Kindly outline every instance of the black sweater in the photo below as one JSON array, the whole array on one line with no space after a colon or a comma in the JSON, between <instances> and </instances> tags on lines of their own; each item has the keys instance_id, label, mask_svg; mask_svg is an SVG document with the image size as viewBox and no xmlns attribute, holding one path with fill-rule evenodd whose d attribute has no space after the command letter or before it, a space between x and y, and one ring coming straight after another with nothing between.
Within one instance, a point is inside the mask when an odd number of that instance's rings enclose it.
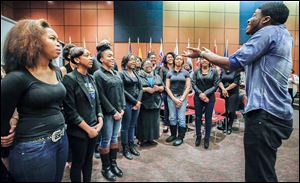
<instances>
[{"instance_id":1,"label":"black sweater","mask_svg":"<svg viewBox=\"0 0 300 183\"><path fill-rule=\"evenodd\" d=\"M66 94L66 90L64 86L60 81L58 84L48 84L39 80L32 75L28 70L25 69L21 71L14 71L6 75L6 77L2 79L1 84L1 136L7 136L10 128L9 121L16 107L19 114L19 120L16 129L16 140L20 140L24 141L47 136L51 134L58 129L64 127L65 121L64 117L61 111L61 105ZM60 78L60 77L57 73L57 77Z\"/></svg>"},{"instance_id":2,"label":"black sweater","mask_svg":"<svg viewBox=\"0 0 300 183\"><path fill-rule=\"evenodd\" d=\"M196 95L198 95L201 93L205 93L208 98L215 95L213 95L216 90L217 90L220 79L218 74L216 70L210 67L207 75L203 75L202 72L201 68L195 71L192 78L192 86L194 90Z\"/></svg>"},{"instance_id":3,"label":"black sweater","mask_svg":"<svg viewBox=\"0 0 300 183\"><path fill-rule=\"evenodd\" d=\"M137 102L142 100L141 99L143 94L143 90L140 79L138 75L135 71L133 72L135 76L135 78L132 78L125 69L120 73L124 84L124 88L125 98L127 102L133 105L136 105Z\"/></svg>"},{"instance_id":4,"label":"black sweater","mask_svg":"<svg viewBox=\"0 0 300 183\"><path fill-rule=\"evenodd\" d=\"M126 105L124 93L124 89L123 82L118 72L114 70L111 70L112 72L106 70L102 67L94 73L94 76L97 88L99 92L99 96L101 103L102 110L104 115L113 115L117 112L120 112L125 109Z\"/></svg>"}]
</instances>

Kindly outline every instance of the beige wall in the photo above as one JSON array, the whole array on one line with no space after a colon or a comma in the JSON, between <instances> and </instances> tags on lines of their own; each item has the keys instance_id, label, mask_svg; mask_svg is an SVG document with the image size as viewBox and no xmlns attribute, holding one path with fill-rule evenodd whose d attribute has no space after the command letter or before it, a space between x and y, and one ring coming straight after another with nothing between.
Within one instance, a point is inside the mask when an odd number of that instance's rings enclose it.
<instances>
[{"instance_id":1,"label":"beige wall","mask_svg":"<svg viewBox=\"0 0 300 183\"><path fill-rule=\"evenodd\" d=\"M114 37L114 18L113 1L53 1L53 3L48 3L48 1L1 1L1 14L15 20L23 18L43 18L49 21L58 34L62 41L69 42L69 36L74 44L82 46L85 38L86 46L91 52L95 52L96 38L98 36L98 41L105 39L112 41L118 65L120 65L121 59L128 51L128 43L113 43ZM183 51L187 45L188 38L191 46L197 46L200 38L202 46L213 49L215 39L216 41L218 50L218 54L223 55L226 40L228 37L229 47L229 54L231 54L240 47L239 42L239 1L226 2L192 1L163 1L163 43L164 53L174 50L177 37L179 44L179 52ZM293 67L299 76L299 1L292 2L286 1L285 4L290 8L290 15L286 24L289 30L295 39L293 51ZM149 43L140 43L144 59L146 57L146 53L149 49ZM159 54L160 43L152 43L152 50ZM133 53L138 55L138 46L136 42L132 44Z\"/></svg>"}]
</instances>

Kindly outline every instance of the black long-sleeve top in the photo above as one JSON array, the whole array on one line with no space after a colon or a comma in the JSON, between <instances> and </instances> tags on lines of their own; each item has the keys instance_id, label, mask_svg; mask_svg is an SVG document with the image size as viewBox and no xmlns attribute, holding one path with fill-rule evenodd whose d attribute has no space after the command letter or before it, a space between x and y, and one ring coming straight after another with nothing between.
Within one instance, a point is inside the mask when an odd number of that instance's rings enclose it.
<instances>
[{"instance_id":1,"label":"black long-sleeve top","mask_svg":"<svg viewBox=\"0 0 300 183\"><path fill-rule=\"evenodd\" d=\"M140 79L137 73L134 70L133 72L135 76L134 78L129 75L127 70L123 70L120 74L124 84L124 90L126 102L131 103L129 104L136 105L137 101L141 101L143 93L143 90Z\"/></svg>"},{"instance_id":2,"label":"black long-sleeve top","mask_svg":"<svg viewBox=\"0 0 300 183\"><path fill-rule=\"evenodd\" d=\"M142 98L142 107L144 107L146 109L158 109L161 107L162 101L162 97L160 93L161 92L154 92L153 94L147 93L149 92L144 92ZM143 87L152 87L155 85L160 86L164 86L162 80L159 75L155 74L151 75L147 74L145 71L141 71L140 78L141 78L141 82ZM153 80L152 86L149 82L147 78L152 78Z\"/></svg>"},{"instance_id":3,"label":"black long-sleeve top","mask_svg":"<svg viewBox=\"0 0 300 183\"><path fill-rule=\"evenodd\" d=\"M159 74L165 86L166 83L166 80L168 72L170 71L168 67L164 66L162 66L160 70Z\"/></svg>"},{"instance_id":4,"label":"black long-sleeve top","mask_svg":"<svg viewBox=\"0 0 300 183\"><path fill-rule=\"evenodd\" d=\"M58 129L63 128L65 124L65 120L61 110L61 105L66 94L66 90L63 84L60 81L56 84L48 84L37 79L26 69L19 71L14 71L6 75L6 77L1 80L1 136L7 136L10 128L9 122L16 107L19 114L19 120L17 125L15 138L16 140L25 141L37 138L48 136ZM61 78L60 77L56 71L57 78Z\"/></svg>"},{"instance_id":5,"label":"black long-sleeve top","mask_svg":"<svg viewBox=\"0 0 300 183\"><path fill-rule=\"evenodd\" d=\"M205 93L208 98L210 98L214 93L217 90L219 82L220 82L219 74L218 74L216 69L212 68L209 68L208 74L204 75L202 73L201 67L194 72L192 79L192 86L194 90L196 95L198 95L201 93Z\"/></svg>"},{"instance_id":6,"label":"black long-sleeve top","mask_svg":"<svg viewBox=\"0 0 300 183\"><path fill-rule=\"evenodd\" d=\"M103 117L99 96L94 79L91 75L88 74L85 76L81 74L76 69L65 76L63 80L63 84L65 85L67 92L66 96L63 103L65 113L66 121L68 124L68 128L67 130L69 135L77 136L81 136L87 137L87 135L78 125L84 120L88 125L93 126L98 123L97 117Z\"/></svg>"},{"instance_id":7,"label":"black long-sleeve top","mask_svg":"<svg viewBox=\"0 0 300 183\"><path fill-rule=\"evenodd\" d=\"M94 76L97 88L99 93L99 97L101 102L102 111L104 115L113 115L117 112L120 112L125 109L126 105L124 91L124 87L123 82L118 72L114 70L108 71L102 67L94 73Z\"/></svg>"},{"instance_id":8,"label":"black long-sleeve top","mask_svg":"<svg viewBox=\"0 0 300 183\"><path fill-rule=\"evenodd\" d=\"M220 77L221 81L219 82L222 82L225 88L229 86L230 84L235 83L237 86L230 90L228 92L229 95L236 94L240 93L239 92L239 87L240 79L241 75L240 77L240 72L234 71L225 71L223 68L221 71Z\"/></svg>"}]
</instances>

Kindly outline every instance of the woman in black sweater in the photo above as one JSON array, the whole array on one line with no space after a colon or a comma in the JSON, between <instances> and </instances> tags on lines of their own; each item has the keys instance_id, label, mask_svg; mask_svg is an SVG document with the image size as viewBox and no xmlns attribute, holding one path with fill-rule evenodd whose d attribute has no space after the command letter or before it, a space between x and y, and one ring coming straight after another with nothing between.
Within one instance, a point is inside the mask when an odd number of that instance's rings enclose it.
<instances>
[{"instance_id":1,"label":"woman in black sweater","mask_svg":"<svg viewBox=\"0 0 300 183\"><path fill-rule=\"evenodd\" d=\"M122 121L121 134L121 138L123 149L123 154L126 158L130 160L133 158L132 155L138 156L141 154L136 150L134 142L135 128L137 121L141 105L141 101L143 93L143 91L140 80L137 73L135 71L136 58L133 54L129 54L123 57L122 62L123 71L121 73L121 77L123 81L124 85L124 89L126 102L126 107L124 115Z\"/></svg>"},{"instance_id":2,"label":"woman in black sweater","mask_svg":"<svg viewBox=\"0 0 300 183\"><path fill-rule=\"evenodd\" d=\"M235 116L235 112L237 111L239 104L239 88L240 76L240 72L232 71L227 71L223 69L221 71L221 76L220 74L221 81L219 84L219 86L222 92L222 98L225 98L226 104L226 112L228 125L223 124L223 129L224 133L231 134L232 132L232 127ZM226 130L225 126L226 127L228 128Z\"/></svg>"},{"instance_id":3,"label":"woman in black sweater","mask_svg":"<svg viewBox=\"0 0 300 183\"><path fill-rule=\"evenodd\" d=\"M154 140L159 138L159 125L160 127L159 118L159 113L162 102L161 94L164 90L163 82L158 74L154 74L153 67L152 63L148 60L143 63L143 70L140 75L141 81L143 88L142 104L138 120L136 133L137 138L140 142L141 146L148 144L149 145L153 145L158 144Z\"/></svg>"},{"instance_id":4,"label":"woman in black sweater","mask_svg":"<svg viewBox=\"0 0 300 183\"><path fill-rule=\"evenodd\" d=\"M4 59L6 76L1 82L1 136L8 135L10 126L9 121L16 107L19 114L19 119L15 134L15 141L9 155L10 170L16 181L44 182L58 182L62 179L68 152L68 140L66 135L64 135L65 127L65 120L61 110L61 105L66 94L66 89L60 80L61 76L58 68L54 67L52 60L58 57L60 53L60 45L58 41L58 37L56 33L45 20L32 20L26 19L18 22L9 32L4 44Z\"/></svg>"},{"instance_id":5,"label":"woman in black sweater","mask_svg":"<svg viewBox=\"0 0 300 183\"><path fill-rule=\"evenodd\" d=\"M63 82L67 91L67 95L64 101L64 108L66 120L68 124L67 134L68 134L71 151L74 152L72 156L72 164L70 174L71 182L81 182L81 174L82 172L84 182L91 182L92 166L93 162L92 160L96 142L96 138L103 125L103 116L100 104L99 97L95 82L92 76L88 74L87 70L92 67L93 62L89 51L85 48L75 47L70 51L71 62L77 65L77 68L73 71L65 76Z\"/></svg>"},{"instance_id":6,"label":"woman in black sweater","mask_svg":"<svg viewBox=\"0 0 300 183\"><path fill-rule=\"evenodd\" d=\"M120 131L121 126L121 122L126 106L123 82L118 72L114 70L115 61L113 53L109 45L104 44L99 50L97 57L99 58L102 63L102 67L94 73L94 76L96 83L97 88L99 92L104 118L104 124L102 129L100 133L99 151L101 155L102 167L102 174L107 180L112 181L116 181L116 176L121 177L123 176L123 172L117 165L118 139L118 135Z\"/></svg>"},{"instance_id":7,"label":"woman in black sweater","mask_svg":"<svg viewBox=\"0 0 300 183\"><path fill-rule=\"evenodd\" d=\"M201 130L202 120L203 108L205 108L205 129L204 148L208 150L212 123L212 117L215 101L215 97L214 93L217 89L219 82L219 76L216 69L210 67L209 62L202 58L200 68L195 71L192 78L192 86L195 92L194 101L195 105L196 121L195 120L196 128L196 137L195 146L199 146L201 142Z\"/></svg>"}]
</instances>

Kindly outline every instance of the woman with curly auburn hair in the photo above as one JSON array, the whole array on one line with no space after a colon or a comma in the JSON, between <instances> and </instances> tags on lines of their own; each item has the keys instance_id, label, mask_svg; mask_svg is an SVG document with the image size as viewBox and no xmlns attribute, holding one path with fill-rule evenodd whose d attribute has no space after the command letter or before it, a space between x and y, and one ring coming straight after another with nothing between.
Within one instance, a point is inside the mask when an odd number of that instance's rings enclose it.
<instances>
[{"instance_id":1,"label":"woman with curly auburn hair","mask_svg":"<svg viewBox=\"0 0 300 183\"><path fill-rule=\"evenodd\" d=\"M9 32L4 44L4 67L7 74L1 83L1 136L5 136L9 134L9 121L16 107L19 114L19 120L18 125L15 131L15 140L10 152L9 160L11 172L16 181L30 181L34 182L47 181L61 181L63 174L68 152L68 141L65 133L65 120L61 110L61 105L67 91L61 81L61 76L59 70L52 64L52 60L58 57L61 51L56 33L44 19L36 20L25 19L18 22Z\"/></svg>"}]
</instances>

